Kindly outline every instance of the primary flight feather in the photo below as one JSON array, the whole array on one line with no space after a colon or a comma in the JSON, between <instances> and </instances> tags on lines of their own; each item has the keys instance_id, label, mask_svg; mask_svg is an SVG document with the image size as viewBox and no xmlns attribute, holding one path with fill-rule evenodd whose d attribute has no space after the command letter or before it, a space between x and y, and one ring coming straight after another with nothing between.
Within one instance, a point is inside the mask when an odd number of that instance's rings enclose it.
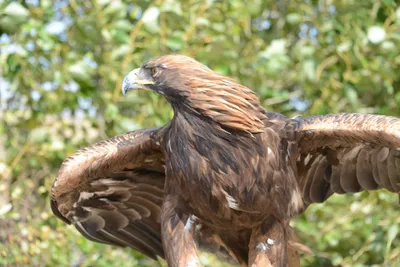
<instances>
[{"instance_id":1,"label":"primary flight feather","mask_svg":"<svg viewBox=\"0 0 400 267\"><path fill-rule=\"evenodd\" d=\"M298 258L287 249L291 245L289 223L291 218L303 212L309 204L324 201L336 192L340 194L383 188L396 193L400 193L400 119L386 116L358 114L342 114L303 118L287 118L280 114L265 111L253 91L229 78L215 72L193 59L182 55L168 55L151 60L127 75L123 82L122 90L125 95L129 90L146 89L163 95L173 108L175 116L168 124L160 128L141 130L118 136L78 151L63 162L53 186L51 205L54 213L66 222L71 223L86 237L94 241L123 246L129 246L151 257L164 256L170 266L199 266L196 243L213 252L229 255L243 265L258 266L298 266Z\"/></svg>"}]
</instances>

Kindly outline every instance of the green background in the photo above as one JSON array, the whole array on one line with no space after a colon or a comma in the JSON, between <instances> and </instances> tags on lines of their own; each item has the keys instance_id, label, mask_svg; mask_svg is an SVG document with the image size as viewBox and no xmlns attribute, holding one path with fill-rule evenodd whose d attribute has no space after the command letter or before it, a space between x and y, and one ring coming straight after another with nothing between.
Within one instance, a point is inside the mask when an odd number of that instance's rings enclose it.
<instances>
[{"instance_id":1,"label":"green background","mask_svg":"<svg viewBox=\"0 0 400 267\"><path fill-rule=\"evenodd\" d=\"M135 129L165 124L172 116L171 109L164 99L150 92L133 93L124 98L121 93L121 80L128 72L152 57L172 53L179 53L191 56L215 70L231 77L256 91L265 109L281 112L288 116L348 112L378 113L400 117L400 7L393 0L289 1L174 1L170 0L142 1L99 0L95 1L46 1L0 1L0 266L153 266L157 264L130 250L96 244L81 237L74 228L56 219L49 209L49 190L62 160L79 148L103 139ZM323 205L314 205L302 216L292 222L304 244L305 242L316 254L302 256L303 266L326 266L332 265L353 266L395 266L400 263L400 248L398 196L382 191L335 197ZM201 256L209 266L216 266L211 257Z\"/></svg>"}]
</instances>

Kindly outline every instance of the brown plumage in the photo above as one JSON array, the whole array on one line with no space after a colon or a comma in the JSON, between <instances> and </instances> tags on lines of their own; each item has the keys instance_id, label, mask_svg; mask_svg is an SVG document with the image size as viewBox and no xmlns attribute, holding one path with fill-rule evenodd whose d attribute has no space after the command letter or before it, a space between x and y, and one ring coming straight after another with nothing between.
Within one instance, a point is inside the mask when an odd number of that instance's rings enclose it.
<instances>
[{"instance_id":1,"label":"brown plumage","mask_svg":"<svg viewBox=\"0 0 400 267\"><path fill-rule=\"evenodd\" d=\"M298 266L296 251L288 257L287 247L293 247L293 242L289 240L289 221L312 203L324 201L335 192L340 194L384 188L392 192L400 192L400 119L376 115L344 114L304 118L287 118L280 114L266 111L262 108L256 95L249 89L185 56L173 55L158 58L145 63L141 68L131 72L124 80L123 92L135 89L148 89L163 95L174 109L174 118L166 125L160 128L137 131L118 136L78 151L63 163L52 189L52 209L55 214L68 223L72 223L86 237L95 241L131 247L151 257L165 257L170 266L199 266L195 242L206 249L224 255L229 254L242 265L259 266L287 266Z\"/></svg>"}]
</instances>

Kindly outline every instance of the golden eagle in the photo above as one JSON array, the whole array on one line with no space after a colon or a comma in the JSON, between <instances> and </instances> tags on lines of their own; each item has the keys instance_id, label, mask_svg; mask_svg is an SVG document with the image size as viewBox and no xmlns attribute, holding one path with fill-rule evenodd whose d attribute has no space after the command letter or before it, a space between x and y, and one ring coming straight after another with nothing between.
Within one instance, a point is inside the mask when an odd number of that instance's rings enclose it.
<instances>
[{"instance_id":1,"label":"golden eagle","mask_svg":"<svg viewBox=\"0 0 400 267\"><path fill-rule=\"evenodd\" d=\"M159 128L141 130L117 136L80 150L65 160L60 169L51 191L53 212L67 223L71 223L88 239L109 244L132 247L151 257L164 256L170 266L200 266L195 240L211 238L215 244L221 244L230 255L244 265L255 266L286 266L288 262L288 226L291 218L303 212L310 204L323 202L336 192L340 194L383 188L396 193L400 192L400 119L381 115L349 114L288 118L278 113L265 111L252 91L229 78L215 72L191 58L180 55L168 55L151 60L127 75L123 82L122 92L139 89L151 90L164 96L174 110L174 118L166 125Z\"/></svg>"}]
</instances>

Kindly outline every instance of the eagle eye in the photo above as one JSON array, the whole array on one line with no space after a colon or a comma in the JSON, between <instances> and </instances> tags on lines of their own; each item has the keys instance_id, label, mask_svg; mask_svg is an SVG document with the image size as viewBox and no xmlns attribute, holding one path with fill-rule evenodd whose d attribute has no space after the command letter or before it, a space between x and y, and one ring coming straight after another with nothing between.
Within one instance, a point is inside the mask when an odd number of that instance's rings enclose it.
<instances>
[{"instance_id":1,"label":"eagle eye","mask_svg":"<svg viewBox=\"0 0 400 267\"><path fill-rule=\"evenodd\" d=\"M153 77L156 77L158 73L158 71L157 67L153 67L152 69L151 67L151 73Z\"/></svg>"}]
</instances>

